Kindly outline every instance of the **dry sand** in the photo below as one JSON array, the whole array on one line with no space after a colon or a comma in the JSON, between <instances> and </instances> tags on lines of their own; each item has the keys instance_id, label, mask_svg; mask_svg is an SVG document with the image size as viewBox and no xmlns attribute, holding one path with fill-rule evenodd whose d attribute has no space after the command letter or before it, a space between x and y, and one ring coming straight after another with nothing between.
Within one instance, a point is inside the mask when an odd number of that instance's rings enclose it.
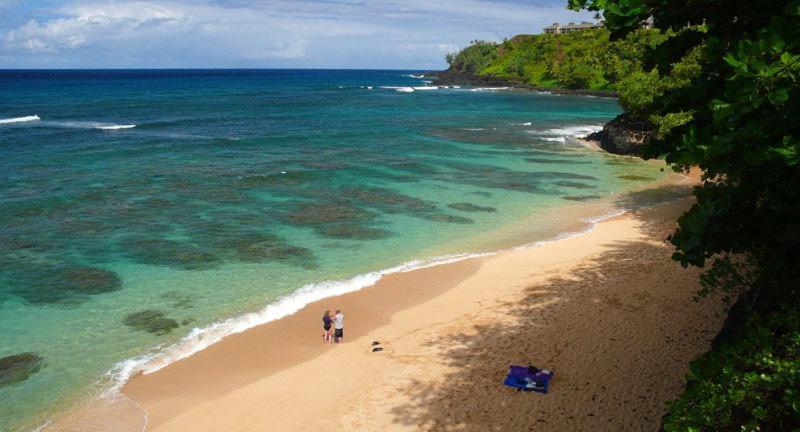
<instances>
[{"instance_id":1,"label":"dry sand","mask_svg":"<svg viewBox=\"0 0 800 432\"><path fill-rule=\"evenodd\" d=\"M330 428L342 430L477 430L612 431L657 430L666 402L680 394L689 360L706 350L722 323L724 307L719 298L691 301L697 288L697 270L686 270L668 259L673 249L662 240L673 230L675 217L691 203L686 200L608 219L588 233L538 247L504 252L496 255L387 276L372 288L313 303L296 314L227 338L212 347L151 374L135 377L124 390L148 415L147 431L313 431ZM501 385L509 364L532 364L556 371L549 394L518 393ZM321 318L322 311L341 307L345 313L345 342L340 345L321 345ZM385 351L372 354L370 345L375 339L383 344Z\"/></svg>"}]
</instances>

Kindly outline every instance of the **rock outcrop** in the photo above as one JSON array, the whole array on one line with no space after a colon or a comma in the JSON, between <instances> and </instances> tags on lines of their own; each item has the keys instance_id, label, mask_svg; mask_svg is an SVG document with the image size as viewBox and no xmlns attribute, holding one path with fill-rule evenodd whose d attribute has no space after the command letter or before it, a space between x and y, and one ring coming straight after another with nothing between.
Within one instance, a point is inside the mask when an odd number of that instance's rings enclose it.
<instances>
[{"instance_id":1,"label":"rock outcrop","mask_svg":"<svg viewBox=\"0 0 800 432\"><path fill-rule=\"evenodd\" d=\"M626 114L622 114L604 125L601 131L590 134L585 139L599 142L600 147L608 152L616 154L642 156L644 147L653 137L655 133L652 124L646 121L639 120L635 120Z\"/></svg>"},{"instance_id":2,"label":"rock outcrop","mask_svg":"<svg viewBox=\"0 0 800 432\"><path fill-rule=\"evenodd\" d=\"M448 69L443 71L425 73L425 76L433 78L433 85L440 86L461 85L479 87L512 87L516 89L520 89L553 93L562 94L587 95L602 97L616 97L616 93L612 91L608 90L573 89L557 88L544 88L531 85L525 82L489 75L480 75Z\"/></svg>"}]
</instances>

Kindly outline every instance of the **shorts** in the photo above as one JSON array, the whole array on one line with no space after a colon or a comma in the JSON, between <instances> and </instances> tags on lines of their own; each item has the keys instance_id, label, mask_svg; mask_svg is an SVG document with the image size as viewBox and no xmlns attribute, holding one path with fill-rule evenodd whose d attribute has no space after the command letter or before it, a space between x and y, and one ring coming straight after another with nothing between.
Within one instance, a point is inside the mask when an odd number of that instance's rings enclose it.
<instances>
[{"instance_id":1,"label":"shorts","mask_svg":"<svg viewBox=\"0 0 800 432\"><path fill-rule=\"evenodd\" d=\"M338 338L342 338L343 336L343 329L335 329L334 336L334 337Z\"/></svg>"}]
</instances>

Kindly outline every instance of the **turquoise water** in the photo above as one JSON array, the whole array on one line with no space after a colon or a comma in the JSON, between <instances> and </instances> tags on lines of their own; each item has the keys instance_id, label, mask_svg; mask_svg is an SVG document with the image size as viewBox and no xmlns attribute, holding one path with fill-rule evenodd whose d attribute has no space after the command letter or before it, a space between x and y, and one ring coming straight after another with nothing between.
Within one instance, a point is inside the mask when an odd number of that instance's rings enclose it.
<instances>
[{"instance_id":1,"label":"turquoise water","mask_svg":"<svg viewBox=\"0 0 800 432\"><path fill-rule=\"evenodd\" d=\"M29 430L52 416L58 409L119 383L131 371L152 370L229 332L286 314L313 298L365 287L381 275L374 272L413 261L471 252L488 251L554 237L586 218L613 211L613 197L664 177L659 167L586 149L572 138L597 129L620 111L615 100L483 89L455 88L409 91L393 87L425 86L406 71L0 71L0 354L6 369L0 377L0 430Z\"/></svg>"}]
</instances>

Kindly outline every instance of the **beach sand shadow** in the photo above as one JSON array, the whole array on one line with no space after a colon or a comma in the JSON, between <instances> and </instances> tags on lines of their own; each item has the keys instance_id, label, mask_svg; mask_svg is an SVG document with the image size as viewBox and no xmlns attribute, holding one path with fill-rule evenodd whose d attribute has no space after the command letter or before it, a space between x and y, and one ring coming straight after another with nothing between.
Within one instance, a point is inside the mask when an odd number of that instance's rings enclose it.
<instances>
[{"instance_id":1,"label":"beach sand shadow","mask_svg":"<svg viewBox=\"0 0 800 432\"><path fill-rule=\"evenodd\" d=\"M697 288L697 269L683 269L670 259L671 245L642 241L614 243L612 249L595 257L567 274L550 276L545 282L526 287L524 298L510 300L500 308L490 308L467 319L473 323L464 330L438 337L422 350L437 353L441 366L434 374L419 370L420 379L412 379L397 389L408 402L390 409L395 425L421 430L498 431L502 430L581 431L618 431L657 430L668 400L675 398L682 390L689 360L706 350L721 324L724 307L717 297L696 302L691 299ZM518 392L501 384L511 364L533 365L554 370L555 376L548 395ZM646 232L654 238L664 238L673 231L671 224L652 223L643 218Z\"/></svg>"}]
</instances>

